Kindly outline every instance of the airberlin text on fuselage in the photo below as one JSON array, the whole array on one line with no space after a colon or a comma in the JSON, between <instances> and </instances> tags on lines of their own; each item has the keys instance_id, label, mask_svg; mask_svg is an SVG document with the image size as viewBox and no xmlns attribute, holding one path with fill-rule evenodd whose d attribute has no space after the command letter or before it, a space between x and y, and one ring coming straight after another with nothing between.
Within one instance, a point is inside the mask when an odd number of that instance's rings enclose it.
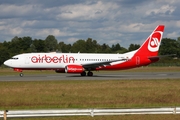
<instances>
[{"instance_id":1,"label":"airberlin text on fuselage","mask_svg":"<svg viewBox=\"0 0 180 120\"><path fill-rule=\"evenodd\" d=\"M74 57L70 56L70 58L68 55L54 56L42 55L44 56L39 55L38 56L34 56L31 58L31 62L34 63L74 63L75 60Z\"/></svg>"}]
</instances>

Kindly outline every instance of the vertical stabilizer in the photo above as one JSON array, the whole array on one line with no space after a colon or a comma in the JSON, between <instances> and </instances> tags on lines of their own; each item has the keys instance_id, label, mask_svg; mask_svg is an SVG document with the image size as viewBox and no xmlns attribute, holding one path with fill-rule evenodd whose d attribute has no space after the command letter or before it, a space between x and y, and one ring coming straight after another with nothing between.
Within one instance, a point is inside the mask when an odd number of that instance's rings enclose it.
<instances>
[{"instance_id":1,"label":"vertical stabilizer","mask_svg":"<svg viewBox=\"0 0 180 120\"><path fill-rule=\"evenodd\" d=\"M156 27L156 28L146 40L138 50L137 49L136 55L141 56L146 56L150 57L154 56L158 56L158 52L161 41L163 34L165 26L164 25L160 25Z\"/></svg>"}]
</instances>

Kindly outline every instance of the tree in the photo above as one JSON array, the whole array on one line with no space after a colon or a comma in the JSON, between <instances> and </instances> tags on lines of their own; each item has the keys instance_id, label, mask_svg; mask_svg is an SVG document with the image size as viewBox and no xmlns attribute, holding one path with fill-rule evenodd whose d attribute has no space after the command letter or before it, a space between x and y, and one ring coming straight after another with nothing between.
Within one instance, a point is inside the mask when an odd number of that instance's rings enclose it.
<instances>
[{"instance_id":1,"label":"tree","mask_svg":"<svg viewBox=\"0 0 180 120\"><path fill-rule=\"evenodd\" d=\"M112 52L118 53L117 52L122 50L123 49L118 42L115 46L114 43L111 48Z\"/></svg>"},{"instance_id":2,"label":"tree","mask_svg":"<svg viewBox=\"0 0 180 120\"><path fill-rule=\"evenodd\" d=\"M37 52L36 48L34 44L31 44L30 47L31 52Z\"/></svg>"},{"instance_id":3,"label":"tree","mask_svg":"<svg viewBox=\"0 0 180 120\"><path fill-rule=\"evenodd\" d=\"M103 53L111 53L112 52L109 46L110 45L108 45L104 43L101 47L102 48L101 51Z\"/></svg>"},{"instance_id":4,"label":"tree","mask_svg":"<svg viewBox=\"0 0 180 120\"><path fill-rule=\"evenodd\" d=\"M121 49L116 51L116 53L122 53L120 54L128 52L128 50L126 48L122 47L121 48Z\"/></svg>"},{"instance_id":5,"label":"tree","mask_svg":"<svg viewBox=\"0 0 180 120\"><path fill-rule=\"evenodd\" d=\"M128 47L128 51L131 51L136 50L141 46L137 44L130 44L129 49Z\"/></svg>"},{"instance_id":6,"label":"tree","mask_svg":"<svg viewBox=\"0 0 180 120\"><path fill-rule=\"evenodd\" d=\"M0 57L1 55L0 60L0 65L2 65L4 61L10 58L10 55L8 49L4 47L0 47Z\"/></svg>"},{"instance_id":7,"label":"tree","mask_svg":"<svg viewBox=\"0 0 180 120\"><path fill-rule=\"evenodd\" d=\"M179 49L180 45L179 40L172 39L168 38L163 38L161 42L160 49L159 51L160 55L170 55L175 54L178 56L176 57L180 57L180 47Z\"/></svg>"},{"instance_id":8,"label":"tree","mask_svg":"<svg viewBox=\"0 0 180 120\"><path fill-rule=\"evenodd\" d=\"M98 45L96 40L92 40L92 38L88 38L86 41L86 49L87 53L97 53L97 51Z\"/></svg>"},{"instance_id":9,"label":"tree","mask_svg":"<svg viewBox=\"0 0 180 120\"><path fill-rule=\"evenodd\" d=\"M177 40L177 53L176 53L178 58L180 58L180 37L178 37Z\"/></svg>"},{"instance_id":10,"label":"tree","mask_svg":"<svg viewBox=\"0 0 180 120\"><path fill-rule=\"evenodd\" d=\"M86 42L85 41L81 39L81 40L76 41L73 45L71 49L71 52L77 53L78 52L86 53L87 52L86 47Z\"/></svg>"},{"instance_id":11,"label":"tree","mask_svg":"<svg viewBox=\"0 0 180 120\"><path fill-rule=\"evenodd\" d=\"M14 39L13 37L11 41L14 42L19 41L19 40L18 36L15 36Z\"/></svg>"},{"instance_id":12,"label":"tree","mask_svg":"<svg viewBox=\"0 0 180 120\"><path fill-rule=\"evenodd\" d=\"M16 35L11 41L8 46L8 50L9 50L11 55L14 55L22 53L31 52L31 50L30 46L32 43L32 38L28 36L26 37L21 38L20 36L19 39Z\"/></svg>"},{"instance_id":13,"label":"tree","mask_svg":"<svg viewBox=\"0 0 180 120\"><path fill-rule=\"evenodd\" d=\"M47 48L47 51L55 51L57 47L57 43L58 43L56 38L52 35L48 35L45 40L45 44Z\"/></svg>"},{"instance_id":14,"label":"tree","mask_svg":"<svg viewBox=\"0 0 180 120\"><path fill-rule=\"evenodd\" d=\"M20 39L19 43L20 41L19 45L20 43L21 49L21 51L24 52L31 52L32 38L28 36L27 37L23 37L22 39Z\"/></svg>"},{"instance_id":15,"label":"tree","mask_svg":"<svg viewBox=\"0 0 180 120\"><path fill-rule=\"evenodd\" d=\"M46 46L45 45L45 41L40 39L35 39L35 41L34 39L32 44L35 46L36 52L47 52Z\"/></svg>"},{"instance_id":16,"label":"tree","mask_svg":"<svg viewBox=\"0 0 180 120\"><path fill-rule=\"evenodd\" d=\"M63 42L59 42L58 47L58 48L60 51L61 52L66 53L71 52L71 44L67 44L67 45Z\"/></svg>"},{"instance_id":17,"label":"tree","mask_svg":"<svg viewBox=\"0 0 180 120\"><path fill-rule=\"evenodd\" d=\"M11 56L25 52L23 50L23 43L22 38L18 38L16 35L11 41L9 44L8 49L9 51Z\"/></svg>"}]
</instances>

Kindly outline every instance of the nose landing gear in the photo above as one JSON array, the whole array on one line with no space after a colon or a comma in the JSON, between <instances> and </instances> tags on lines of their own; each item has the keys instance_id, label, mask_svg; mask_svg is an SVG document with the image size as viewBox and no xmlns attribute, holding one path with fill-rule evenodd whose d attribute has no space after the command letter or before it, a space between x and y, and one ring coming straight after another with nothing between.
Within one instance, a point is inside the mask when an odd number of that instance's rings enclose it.
<instances>
[{"instance_id":1,"label":"nose landing gear","mask_svg":"<svg viewBox=\"0 0 180 120\"><path fill-rule=\"evenodd\" d=\"M22 73L22 69L16 68L14 68L14 71L20 72L19 76L22 77L25 75Z\"/></svg>"},{"instance_id":2,"label":"nose landing gear","mask_svg":"<svg viewBox=\"0 0 180 120\"><path fill-rule=\"evenodd\" d=\"M22 72L18 75L21 77L25 76L24 75Z\"/></svg>"}]
</instances>

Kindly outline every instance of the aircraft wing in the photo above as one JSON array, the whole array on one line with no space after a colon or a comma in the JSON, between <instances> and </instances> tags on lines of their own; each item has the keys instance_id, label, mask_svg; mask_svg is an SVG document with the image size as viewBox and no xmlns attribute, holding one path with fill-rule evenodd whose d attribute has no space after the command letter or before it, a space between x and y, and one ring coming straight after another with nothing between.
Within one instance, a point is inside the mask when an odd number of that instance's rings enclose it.
<instances>
[{"instance_id":1,"label":"aircraft wing","mask_svg":"<svg viewBox=\"0 0 180 120\"><path fill-rule=\"evenodd\" d=\"M88 68L93 69L94 69L101 66L105 66L112 65L109 63L121 61L124 61L129 60L124 58L122 59L112 60L108 61L104 61L93 63L80 64L86 69L90 69Z\"/></svg>"}]
</instances>

